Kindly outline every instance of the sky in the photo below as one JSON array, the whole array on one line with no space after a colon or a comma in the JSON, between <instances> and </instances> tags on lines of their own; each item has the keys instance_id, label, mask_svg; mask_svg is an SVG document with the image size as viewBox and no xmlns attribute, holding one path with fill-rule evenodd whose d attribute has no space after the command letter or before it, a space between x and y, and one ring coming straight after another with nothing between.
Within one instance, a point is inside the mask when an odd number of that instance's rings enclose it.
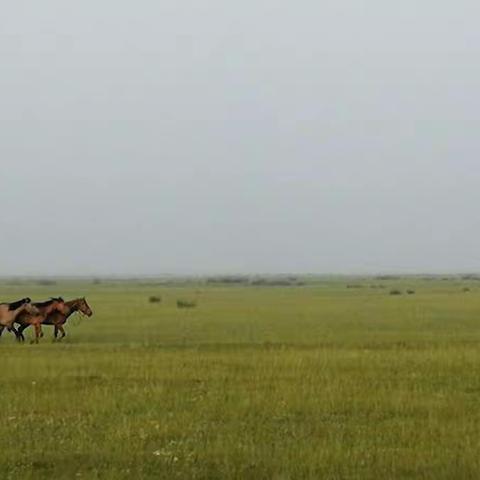
<instances>
[{"instance_id":1,"label":"sky","mask_svg":"<svg viewBox=\"0 0 480 480\"><path fill-rule=\"evenodd\" d=\"M479 3L471 1L300 0L245 0L240 3L216 0L138 0L84 0L80 2L19 0L1 6L0 30L0 275L138 275L240 273L277 273L480 272L480 134Z\"/></svg>"}]
</instances>

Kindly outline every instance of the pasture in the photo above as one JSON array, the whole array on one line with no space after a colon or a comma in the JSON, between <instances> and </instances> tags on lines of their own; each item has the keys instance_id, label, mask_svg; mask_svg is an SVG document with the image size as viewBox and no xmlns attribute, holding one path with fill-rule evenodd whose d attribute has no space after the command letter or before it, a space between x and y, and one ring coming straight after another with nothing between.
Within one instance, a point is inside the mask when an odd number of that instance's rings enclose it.
<instances>
[{"instance_id":1,"label":"pasture","mask_svg":"<svg viewBox=\"0 0 480 480\"><path fill-rule=\"evenodd\" d=\"M0 385L0 479L278 479L478 479L480 472L480 281L456 279L309 279L304 286L285 287L209 284L198 282L156 284L152 281L121 282L61 281L54 285L0 283L0 299L13 300L28 295L37 301L56 294L68 299L85 294L95 315L80 322L75 318L68 320L64 342L52 343L52 327L45 326L41 345L17 344L13 335L5 332L0 341L1 376ZM179 298L197 303L195 308L177 308ZM415 294L389 295L391 289L414 290ZM161 302L149 303L150 296L161 296Z\"/></svg>"}]
</instances>

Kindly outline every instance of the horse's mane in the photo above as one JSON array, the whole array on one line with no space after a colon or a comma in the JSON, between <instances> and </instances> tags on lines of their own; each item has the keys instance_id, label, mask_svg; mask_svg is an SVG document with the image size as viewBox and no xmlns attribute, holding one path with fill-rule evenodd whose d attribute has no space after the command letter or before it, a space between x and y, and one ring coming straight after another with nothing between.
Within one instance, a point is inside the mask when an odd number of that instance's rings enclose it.
<instances>
[{"instance_id":1,"label":"horse's mane","mask_svg":"<svg viewBox=\"0 0 480 480\"><path fill-rule=\"evenodd\" d=\"M27 297L15 302L13 302L8 304L10 312L16 310L26 303L28 303L31 301L30 298Z\"/></svg>"},{"instance_id":2,"label":"horse's mane","mask_svg":"<svg viewBox=\"0 0 480 480\"><path fill-rule=\"evenodd\" d=\"M71 299L73 300L65 301L64 303L69 306L72 306L81 302L83 299L79 297L80 298Z\"/></svg>"},{"instance_id":3,"label":"horse's mane","mask_svg":"<svg viewBox=\"0 0 480 480\"><path fill-rule=\"evenodd\" d=\"M61 297L57 298L51 298L50 300L43 302L37 302L33 304L34 306L39 307L46 307L52 304L53 302L58 301L63 301Z\"/></svg>"}]
</instances>

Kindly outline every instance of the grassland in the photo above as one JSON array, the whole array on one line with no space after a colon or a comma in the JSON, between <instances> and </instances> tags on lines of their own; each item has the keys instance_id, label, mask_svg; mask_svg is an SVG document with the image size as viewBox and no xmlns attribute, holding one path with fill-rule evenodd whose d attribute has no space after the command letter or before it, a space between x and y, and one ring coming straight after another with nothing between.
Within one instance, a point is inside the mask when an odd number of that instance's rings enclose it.
<instances>
[{"instance_id":1,"label":"grassland","mask_svg":"<svg viewBox=\"0 0 480 480\"><path fill-rule=\"evenodd\" d=\"M480 281L409 278L396 280L356 279L352 289L347 279L332 279L295 287L264 287L184 284L63 282L52 286L0 284L1 298L7 300L29 295L38 300L58 293L68 298L85 294L96 315L89 319L69 321L65 342L52 344L50 327L44 327L46 336L40 345L17 345L12 335L4 334L0 341L1 376L0 385L0 479L8 479L280 479L480 479ZM177 309L177 298L197 301L197 308ZM416 290L415 295L388 295L392 288ZM161 295L161 304L149 304L148 296Z\"/></svg>"}]
</instances>

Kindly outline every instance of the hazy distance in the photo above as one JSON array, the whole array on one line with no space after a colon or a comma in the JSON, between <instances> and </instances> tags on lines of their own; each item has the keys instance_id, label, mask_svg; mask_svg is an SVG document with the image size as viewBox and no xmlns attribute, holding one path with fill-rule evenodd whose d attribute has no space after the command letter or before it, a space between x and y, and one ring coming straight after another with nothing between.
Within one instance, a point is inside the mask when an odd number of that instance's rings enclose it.
<instances>
[{"instance_id":1,"label":"hazy distance","mask_svg":"<svg viewBox=\"0 0 480 480\"><path fill-rule=\"evenodd\" d=\"M337 273L480 271L480 166L479 162L480 56L479 4L471 1L441 2L431 0L395 2L375 0L316 1L248 0L241 2L205 0L120 2L111 0L74 2L29 0L6 3L0 18L0 275L132 275L172 273L298 272Z\"/></svg>"}]
</instances>

